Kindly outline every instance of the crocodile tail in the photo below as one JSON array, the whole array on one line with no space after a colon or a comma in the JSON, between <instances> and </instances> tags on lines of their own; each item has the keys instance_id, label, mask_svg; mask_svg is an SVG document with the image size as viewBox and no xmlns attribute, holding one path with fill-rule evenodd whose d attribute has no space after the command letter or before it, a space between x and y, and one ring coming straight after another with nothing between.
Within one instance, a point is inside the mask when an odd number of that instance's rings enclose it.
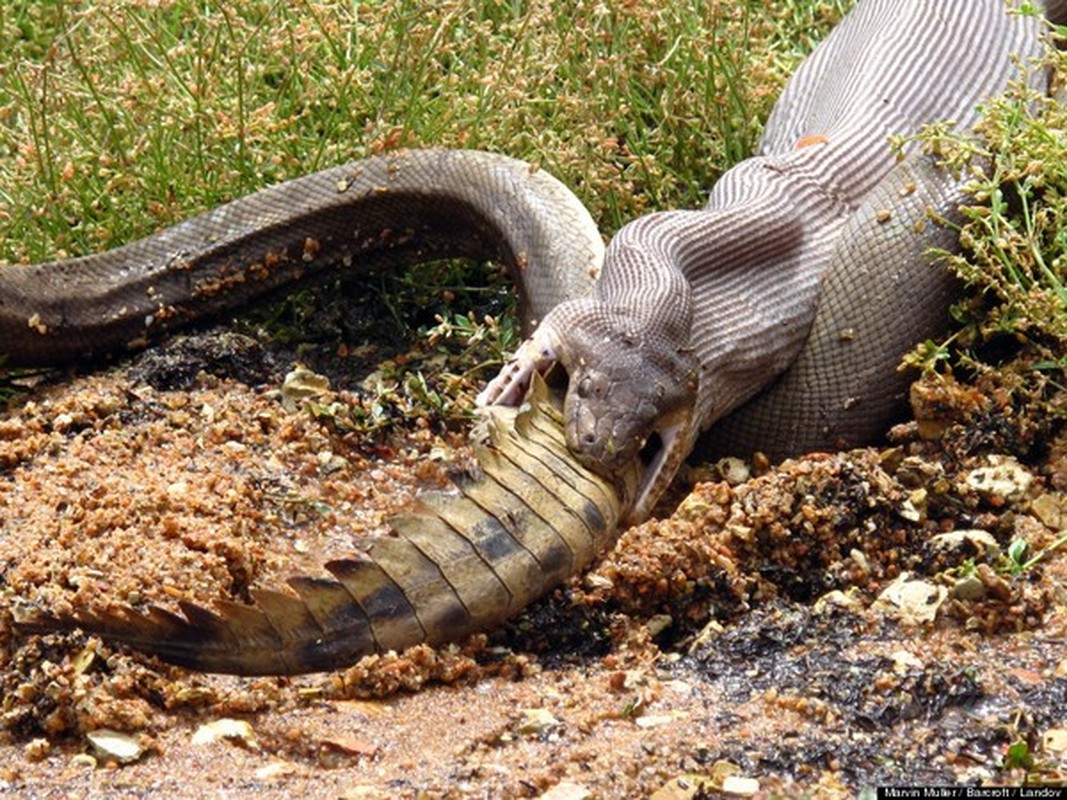
<instances>
[{"instance_id":1,"label":"crocodile tail","mask_svg":"<svg viewBox=\"0 0 1067 800\"><path fill-rule=\"evenodd\" d=\"M366 553L324 564L331 577L294 577L287 582L291 591L251 590L252 605L220 600L211 609L189 602L178 602L180 614L154 605L143 611L123 606L59 616L39 612L15 623L22 631L37 632L80 629L175 664L203 671L247 675L308 673L345 667L370 654L403 649L420 643L441 644L499 625L585 567L614 543L618 525L625 513L626 495L636 483L636 465L620 488L582 467L566 449L557 401L539 380L521 409L488 408L485 429L475 451L478 469L454 474L451 492L423 492L407 511L389 521L394 535L374 540Z\"/></svg>"}]
</instances>

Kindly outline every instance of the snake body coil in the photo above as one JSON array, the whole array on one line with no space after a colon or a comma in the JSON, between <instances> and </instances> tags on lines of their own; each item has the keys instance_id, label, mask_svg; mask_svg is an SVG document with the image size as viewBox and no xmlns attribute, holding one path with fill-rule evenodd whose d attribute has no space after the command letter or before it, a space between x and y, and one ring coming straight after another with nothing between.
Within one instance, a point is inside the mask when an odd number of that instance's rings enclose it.
<instances>
[{"instance_id":1,"label":"snake body coil","mask_svg":"<svg viewBox=\"0 0 1067 800\"><path fill-rule=\"evenodd\" d=\"M528 375L554 361L562 362L571 377L565 412L568 441L578 456L602 466L625 462L643 449L649 465L633 516L645 515L703 432L708 453L765 451L774 456L864 443L880 435L904 401L907 379L895 371L902 353L940 330L955 283L922 256L930 246L953 246L952 233L931 223L931 215L952 219L963 196L961 179L937 168L914 141L897 153L889 139L916 135L925 124L947 120L965 132L979 119L981 103L1021 78L1046 91L1048 76L1032 63L1041 52L1042 18L1012 11L1003 0L865 0L857 4L795 74L771 113L757 154L728 171L712 189L705 210L652 213L623 227L610 243L594 294L558 305L486 393L487 400L513 397ZM1062 22L1067 10L1061 1L1048 7L1049 18Z\"/></svg>"}]
</instances>

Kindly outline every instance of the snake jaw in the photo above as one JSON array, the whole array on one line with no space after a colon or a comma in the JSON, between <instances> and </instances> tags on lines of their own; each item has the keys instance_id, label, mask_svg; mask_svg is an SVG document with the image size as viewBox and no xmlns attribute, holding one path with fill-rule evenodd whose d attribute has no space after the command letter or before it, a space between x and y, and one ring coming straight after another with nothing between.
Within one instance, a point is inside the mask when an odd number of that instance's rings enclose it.
<instances>
[{"instance_id":1,"label":"snake jaw","mask_svg":"<svg viewBox=\"0 0 1067 800\"><path fill-rule=\"evenodd\" d=\"M655 505L668 487L692 446L694 426L692 406L685 406L661 420L655 432L658 442L654 450L646 453L647 445L642 449L642 455L651 457L643 468L634 501L627 516L626 524L632 525L641 522L650 515Z\"/></svg>"},{"instance_id":2,"label":"snake jaw","mask_svg":"<svg viewBox=\"0 0 1067 800\"><path fill-rule=\"evenodd\" d=\"M565 435L569 448L584 465L610 479L616 474L624 472L625 465L639 461L639 478L636 491L626 492L620 484L620 494L629 494L626 524L635 524L647 518L658 500L669 485L693 443L693 406L684 404L664 412L647 399L630 398L630 403L619 405L627 414L606 414L603 410L607 404L590 402L580 380L577 391L568 396L565 406Z\"/></svg>"}]
</instances>

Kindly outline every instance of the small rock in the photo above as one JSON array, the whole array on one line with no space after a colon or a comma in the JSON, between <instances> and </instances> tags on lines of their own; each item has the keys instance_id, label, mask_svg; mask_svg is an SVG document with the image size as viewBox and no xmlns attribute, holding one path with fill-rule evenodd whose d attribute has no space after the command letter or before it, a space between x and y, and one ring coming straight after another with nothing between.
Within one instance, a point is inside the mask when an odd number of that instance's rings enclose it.
<instances>
[{"instance_id":1,"label":"small rock","mask_svg":"<svg viewBox=\"0 0 1067 800\"><path fill-rule=\"evenodd\" d=\"M724 793L738 796L754 796L759 790L759 782L757 779L734 775L724 778L722 785L722 790Z\"/></svg>"},{"instance_id":2,"label":"small rock","mask_svg":"<svg viewBox=\"0 0 1067 800\"><path fill-rule=\"evenodd\" d=\"M1046 526L1055 531L1061 531L1067 528L1067 496L1058 492L1049 492L1040 495L1031 502L1030 507L1033 514Z\"/></svg>"},{"instance_id":3,"label":"small rock","mask_svg":"<svg viewBox=\"0 0 1067 800\"><path fill-rule=\"evenodd\" d=\"M71 757L70 762L71 766L83 769L93 770L97 767L98 763L97 759L89 753L79 753Z\"/></svg>"},{"instance_id":4,"label":"small rock","mask_svg":"<svg viewBox=\"0 0 1067 800\"><path fill-rule=\"evenodd\" d=\"M986 587L982 580L975 574L971 574L957 580L952 588L951 595L957 599L967 601L975 601L983 599L986 595L987 591Z\"/></svg>"},{"instance_id":5,"label":"small rock","mask_svg":"<svg viewBox=\"0 0 1067 800\"><path fill-rule=\"evenodd\" d=\"M644 715L637 717L634 721L638 728L647 729L664 726L675 722L679 718L674 714L659 714L657 715Z\"/></svg>"},{"instance_id":6,"label":"small rock","mask_svg":"<svg viewBox=\"0 0 1067 800\"><path fill-rule=\"evenodd\" d=\"M832 609L841 609L859 613L865 607L863 602L859 597L855 587L850 587L847 591L833 590L819 597L813 607L813 612L818 615L828 614Z\"/></svg>"},{"instance_id":7,"label":"small rock","mask_svg":"<svg viewBox=\"0 0 1067 800\"><path fill-rule=\"evenodd\" d=\"M55 416L52 422L52 426L55 431L62 433L72 426L74 422L74 417L68 413L60 413Z\"/></svg>"},{"instance_id":8,"label":"small rock","mask_svg":"<svg viewBox=\"0 0 1067 800\"><path fill-rule=\"evenodd\" d=\"M545 708L523 709L523 715L524 719L519 728L520 733L526 735L535 735L543 733L561 724L559 720L552 715L552 713Z\"/></svg>"},{"instance_id":9,"label":"small rock","mask_svg":"<svg viewBox=\"0 0 1067 800\"><path fill-rule=\"evenodd\" d=\"M175 697L178 704L184 706L191 706L193 707L206 705L217 701L217 695L213 690L206 687L190 686L179 689Z\"/></svg>"},{"instance_id":10,"label":"small rock","mask_svg":"<svg viewBox=\"0 0 1067 800\"><path fill-rule=\"evenodd\" d=\"M266 781L270 781L291 776L297 772L297 768L292 762L280 761L273 761L255 770L254 774L257 780Z\"/></svg>"},{"instance_id":11,"label":"small rock","mask_svg":"<svg viewBox=\"0 0 1067 800\"><path fill-rule=\"evenodd\" d=\"M1054 728L1046 731L1042 737L1042 748L1049 753L1054 753L1059 756L1063 756L1067 755L1067 728Z\"/></svg>"},{"instance_id":12,"label":"small rock","mask_svg":"<svg viewBox=\"0 0 1067 800\"><path fill-rule=\"evenodd\" d=\"M869 574L871 571L869 561L864 552L853 547L849 552L849 557L864 574Z\"/></svg>"},{"instance_id":13,"label":"small rock","mask_svg":"<svg viewBox=\"0 0 1067 800\"><path fill-rule=\"evenodd\" d=\"M925 516L925 507L918 505L909 495L901 504L897 510L898 515L905 520L913 522L921 522ZM917 492L922 492L925 501L925 490L916 490L913 495Z\"/></svg>"},{"instance_id":14,"label":"small rock","mask_svg":"<svg viewBox=\"0 0 1067 800\"><path fill-rule=\"evenodd\" d=\"M47 757L50 752L51 748L50 742L45 738L34 738L27 743L23 749L25 756L28 761L35 762L40 761Z\"/></svg>"},{"instance_id":15,"label":"small rock","mask_svg":"<svg viewBox=\"0 0 1067 800\"><path fill-rule=\"evenodd\" d=\"M657 636L673 624L673 620L671 616L667 614L656 614L649 618L646 624L649 634L653 637Z\"/></svg>"},{"instance_id":16,"label":"small rock","mask_svg":"<svg viewBox=\"0 0 1067 800\"><path fill-rule=\"evenodd\" d=\"M689 648L690 653L695 652L701 648L707 646L725 632L725 627L717 620L711 619L701 630L694 639Z\"/></svg>"},{"instance_id":17,"label":"small rock","mask_svg":"<svg viewBox=\"0 0 1067 800\"><path fill-rule=\"evenodd\" d=\"M553 787L539 796L540 800L591 800L593 794L588 788L581 785L564 781Z\"/></svg>"},{"instance_id":18,"label":"small rock","mask_svg":"<svg viewBox=\"0 0 1067 800\"><path fill-rule=\"evenodd\" d=\"M347 467L349 463L347 459L328 450L324 450L315 455L323 474L331 474Z\"/></svg>"},{"instance_id":19,"label":"small rock","mask_svg":"<svg viewBox=\"0 0 1067 800\"><path fill-rule=\"evenodd\" d=\"M644 669L631 669L623 672L622 687L626 689L634 689L638 687L648 686L650 677L649 672Z\"/></svg>"},{"instance_id":20,"label":"small rock","mask_svg":"<svg viewBox=\"0 0 1067 800\"><path fill-rule=\"evenodd\" d=\"M203 724L197 729L192 738L192 744L197 745L211 744L223 740L229 740L254 750L259 748L252 727L247 721L228 718L224 718Z\"/></svg>"},{"instance_id":21,"label":"small rock","mask_svg":"<svg viewBox=\"0 0 1067 800\"><path fill-rule=\"evenodd\" d=\"M339 735L335 735L322 740L322 746L348 756L372 756L377 753L379 749L378 745L356 737Z\"/></svg>"},{"instance_id":22,"label":"small rock","mask_svg":"<svg viewBox=\"0 0 1067 800\"><path fill-rule=\"evenodd\" d=\"M1034 476L1012 457L992 455L988 457L988 466L976 468L965 474L963 479L965 485L988 501L995 503L1020 499L1028 491Z\"/></svg>"},{"instance_id":23,"label":"small rock","mask_svg":"<svg viewBox=\"0 0 1067 800\"><path fill-rule=\"evenodd\" d=\"M986 531L978 529L962 529L932 536L930 542L931 546L941 551L959 553L964 557L970 557L979 556L992 559L1000 555L1000 546L996 539Z\"/></svg>"},{"instance_id":24,"label":"small rock","mask_svg":"<svg viewBox=\"0 0 1067 800\"><path fill-rule=\"evenodd\" d=\"M946 587L934 585L921 580L913 580L909 573L903 573L884 589L872 606L888 616L897 618L902 621L922 624L932 622L936 617L938 611L948 594Z\"/></svg>"},{"instance_id":25,"label":"small rock","mask_svg":"<svg viewBox=\"0 0 1067 800\"><path fill-rule=\"evenodd\" d=\"M924 663L913 654L905 650L896 650L891 656L894 666L894 671L899 675L905 675L912 670L922 670Z\"/></svg>"},{"instance_id":26,"label":"small rock","mask_svg":"<svg viewBox=\"0 0 1067 800\"><path fill-rule=\"evenodd\" d=\"M109 729L102 728L86 734L86 738L98 756L106 760L112 760L122 764L131 763L138 760L144 753L144 749L135 738L127 734Z\"/></svg>"},{"instance_id":27,"label":"small rock","mask_svg":"<svg viewBox=\"0 0 1067 800\"><path fill-rule=\"evenodd\" d=\"M715 465L723 479L731 486L736 486L748 480L751 475L751 472L747 464L741 459L734 457L726 457L717 462Z\"/></svg>"},{"instance_id":28,"label":"small rock","mask_svg":"<svg viewBox=\"0 0 1067 800\"><path fill-rule=\"evenodd\" d=\"M169 498L176 500L183 499L188 493L189 486L187 482L183 481L178 481L168 485L166 491Z\"/></svg>"},{"instance_id":29,"label":"small rock","mask_svg":"<svg viewBox=\"0 0 1067 800\"><path fill-rule=\"evenodd\" d=\"M691 800L698 796L707 796L707 792L716 790L712 781L708 776L701 775L687 774L673 778L650 795L650 800Z\"/></svg>"},{"instance_id":30,"label":"small rock","mask_svg":"<svg viewBox=\"0 0 1067 800\"><path fill-rule=\"evenodd\" d=\"M586 588L593 590L610 590L614 588L614 582L608 577L593 573L589 573L584 577L583 582Z\"/></svg>"},{"instance_id":31,"label":"small rock","mask_svg":"<svg viewBox=\"0 0 1067 800\"><path fill-rule=\"evenodd\" d=\"M73 667L76 674L81 675L85 674L94 668L99 662L98 654L94 648L86 646L73 658Z\"/></svg>"},{"instance_id":32,"label":"small rock","mask_svg":"<svg viewBox=\"0 0 1067 800\"><path fill-rule=\"evenodd\" d=\"M723 759L719 759L712 765L710 773L710 778L715 785L721 787L727 778L733 776L739 776L741 773L741 767L733 762Z\"/></svg>"},{"instance_id":33,"label":"small rock","mask_svg":"<svg viewBox=\"0 0 1067 800\"><path fill-rule=\"evenodd\" d=\"M329 389L329 379L312 371L301 365L298 365L286 375L280 390L282 406L286 411L293 412L300 408L305 400L311 399L324 395Z\"/></svg>"}]
</instances>

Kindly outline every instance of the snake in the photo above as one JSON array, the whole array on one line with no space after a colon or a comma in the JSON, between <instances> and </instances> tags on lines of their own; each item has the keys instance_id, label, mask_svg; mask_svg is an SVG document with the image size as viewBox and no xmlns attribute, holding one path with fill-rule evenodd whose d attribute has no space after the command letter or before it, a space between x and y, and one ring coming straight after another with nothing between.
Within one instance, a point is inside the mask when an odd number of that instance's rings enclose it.
<instances>
[{"instance_id":1,"label":"snake","mask_svg":"<svg viewBox=\"0 0 1067 800\"><path fill-rule=\"evenodd\" d=\"M460 481L456 497L428 501L394 525L403 544L381 544L367 560L327 564L334 579L293 579L293 596L259 591L256 611L230 602L217 614L183 603L183 614L84 614L76 622L190 666L236 672L291 672L332 667L369 652L425 641L445 641L504 618L592 560L618 525L647 518L687 456L762 451L777 458L813 450L865 444L879 437L904 403L909 379L896 369L903 352L942 329L959 283L926 256L932 248L953 249L968 176L945 169L914 137L936 121L965 133L979 121L982 104L1019 81L1045 93L1051 77L1040 65L1048 22L1067 22L1067 0L1048 2L1044 16L1000 0L860 0L795 72L774 106L755 154L723 173L702 209L653 212L624 225L605 247L586 208L562 183L535 165L494 153L441 149L399 151L335 167L261 190L121 248L72 260L0 267L0 351L9 366L87 363L104 354L139 348L190 322L221 314L270 293L345 270L370 270L455 256L498 261L515 281L525 341L477 399L499 431L482 456L484 475ZM555 370L566 377L558 414L528 400L543 375ZM51 618L26 626L35 631L74 624ZM531 419L559 421L560 434Z\"/></svg>"}]
</instances>

